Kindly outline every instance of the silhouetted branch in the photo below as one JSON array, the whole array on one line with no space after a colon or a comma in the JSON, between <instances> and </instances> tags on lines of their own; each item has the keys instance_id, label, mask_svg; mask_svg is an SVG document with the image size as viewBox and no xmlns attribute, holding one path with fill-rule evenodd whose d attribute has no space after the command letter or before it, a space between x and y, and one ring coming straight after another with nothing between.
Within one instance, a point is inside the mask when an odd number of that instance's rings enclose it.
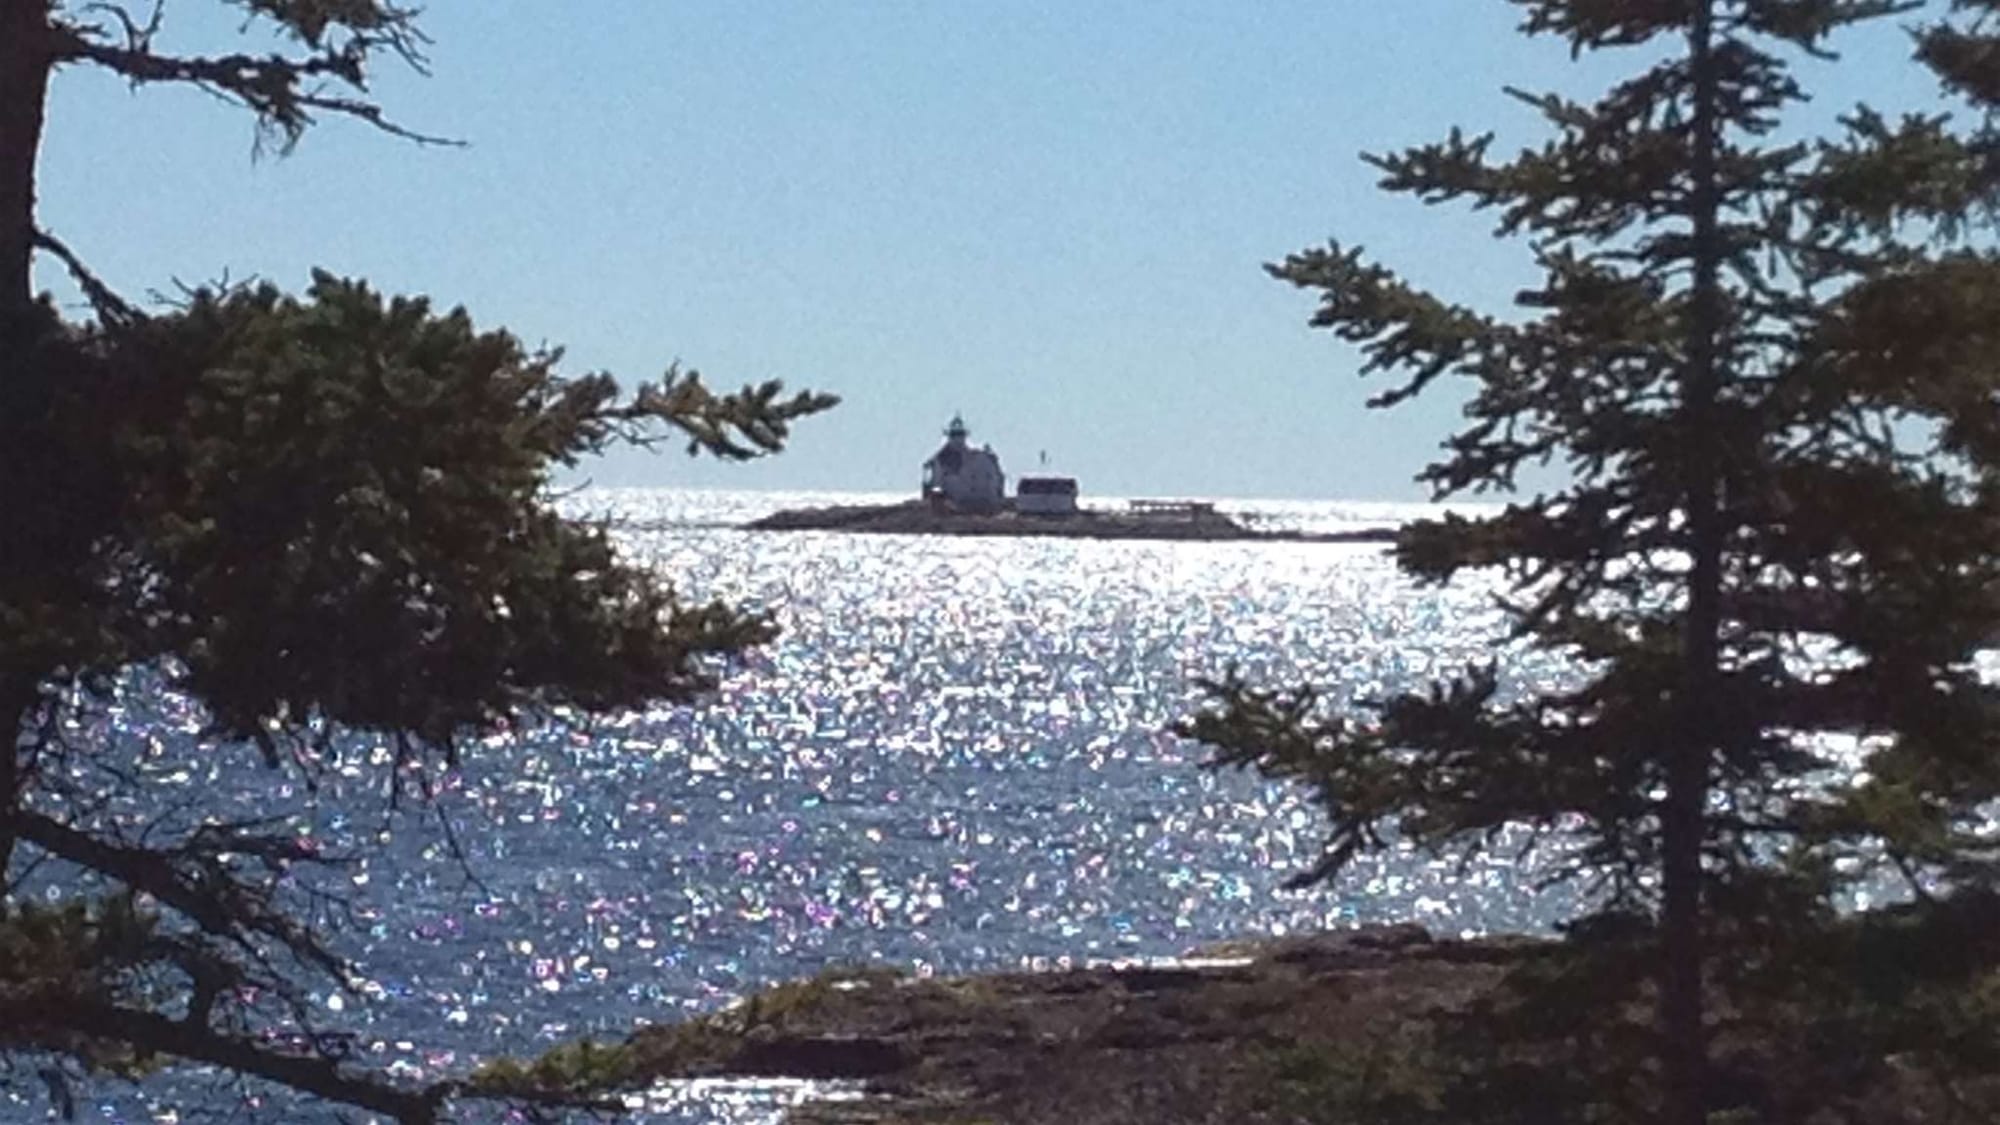
<instances>
[{"instance_id":1,"label":"silhouetted branch","mask_svg":"<svg viewBox=\"0 0 2000 1125\"><path fill-rule=\"evenodd\" d=\"M127 326L144 319L144 314L122 299L110 287L94 274L68 246L45 230L37 229L34 233L34 245L62 262L102 322L109 327Z\"/></svg>"},{"instance_id":2,"label":"silhouetted branch","mask_svg":"<svg viewBox=\"0 0 2000 1125\"><path fill-rule=\"evenodd\" d=\"M191 85L255 112L259 119L282 134L287 148L313 123L315 111L355 118L390 134L424 145L459 145L464 142L414 131L391 120L379 105L360 97L334 94L306 85L317 79L334 80L360 91L366 88L364 65L371 50L391 45L416 66L422 58L409 46L384 38L357 37L306 59L242 54L185 57L159 54L146 48L147 39L137 40L138 46L116 46L90 39L83 28L59 28L56 56L61 62L93 62L119 74L135 85L174 83Z\"/></svg>"},{"instance_id":3,"label":"silhouetted branch","mask_svg":"<svg viewBox=\"0 0 2000 1125\"><path fill-rule=\"evenodd\" d=\"M791 421L838 405L838 396L804 390L782 399L782 384L775 380L719 395L705 385L698 372L670 367L659 382L639 385L630 401L598 414L625 441L644 448L654 447L661 440L647 428L662 421L687 438L687 453L705 452L724 460L746 460L779 450L788 438Z\"/></svg>"},{"instance_id":4,"label":"silhouetted branch","mask_svg":"<svg viewBox=\"0 0 2000 1125\"><path fill-rule=\"evenodd\" d=\"M220 1033L150 1011L112 1004L67 998L59 1007L28 1004L0 1013L20 1033L47 1037L50 1047L59 1049L75 1035L127 1044L142 1051L215 1066L264 1079L335 1102L384 1114L403 1125L433 1125L441 1105L453 1090L447 1083L412 1090L348 1071L337 1058L273 1051L241 1036Z\"/></svg>"},{"instance_id":5,"label":"silhouetted branch","mask_svg":"<svg viewBox=\"0 0 2000 1125\"><path fill-rule=\"evenodd\" d=\"M143 25L135 19L128 8L121 4L107 3L93 3L84 5L81 10L86 13L106 15L118 21L127 48L134 50L150 50L152 41L159 31L164 13L164 0L156 0Z\"/></svg>"},{"instance_id":6,"label":"silhouetted branch","mask_svg":"<svg viewBox=\"0 0 2000 1125\"><path fill-rule=\"evenodd\" d=\"M238 881L224 868L214 852L198 846L199 836L175 849L131 847L98 839L38 813L20 810L15 819L19 837L57 857L111 877L154 898L183 915L206 932L252 948L251 935L261 934L281 942L296 958L346 983L349 967L292 917L270 906L268 894ZM232 837L225 846L242 851L258 846L248 838ZM294 841L286 859L314 859ZM267 863L278 845L267 842L264 848ZM194 872L184 870L182 864L192 863Z\"/></svg>"}]
</instances>

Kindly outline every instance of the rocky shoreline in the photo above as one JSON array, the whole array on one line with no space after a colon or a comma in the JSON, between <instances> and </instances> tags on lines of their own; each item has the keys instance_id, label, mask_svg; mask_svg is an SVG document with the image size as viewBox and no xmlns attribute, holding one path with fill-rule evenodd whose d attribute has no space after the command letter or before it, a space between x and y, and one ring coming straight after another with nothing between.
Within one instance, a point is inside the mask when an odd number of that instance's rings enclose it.
<instances>
[{"instance_id":1,"label":"rocky shoreline","mask_svg":"<svg viewBox=\"0 0 2000 1125\"><path fill-rule=\"evenodd\" d=\"M1393 527L1373 527L1334 532L1308 532L1256 529L1211 508L1200 507L1160 511L1113 511L1086 509L1060 516L1027 515L1009 509L990 513L939 511L920 501L881 505L855 505L783 510L742 525L749 531L826 531L873 534L908 534L1149 540L1323 543L1392 543L1398 531Z\"/></svg>"},{"instance_id":2,"label":"rocky shoreline","mask_svg":"<svg viewBox=\"0 0 2000 1125\"><path fill-rule=\"evenodd\" d=\"M933 1125L976 1120L1041 1125L1263 1120L1275 1112L1269 1071L1288 1057L1367 1051L1395 1028L1462 1005L1493 987L1508 968L1548 943L1536 938L1435 939L1417 926L1393 926L1217 946L1180 961L920 979L881 969L834 970L759 992L734 1008L690 1022L641 1030L627 1043L646 1078L677 1079L716 1076L804 1078L862 1083L866 1098L813 1104L792 1113L792 1123Z\"/></svg>"},{"instance_id":3,"label":"rocky shoreline","mask_svg":"<svg viewBox=\"0 0 2000 1125\"><path fill-rule=\"evenodd\" d=\"M756 991L731 1007L677 1023L640 1028L618 1044L574 1042L527 1063L498 1059L474 1075L468 1088L543 1104L605 1106L605 1091L629 1091L628 1108L732 1089L790 1125L1316 1125L1651 1120L1657 1090L1648 1077L1656 1013L1647 993L1654 947L1600 934L1588 953L1569 940L1519 935L1451 939L1401 925L1223 943L1176 958L946 977L914 976L886 966L839 967ZM1845 921L1784 953L1760 986L1733 999L1717 993L1710 1055L1729 1120L1931 1125L2000 1120L2000 1068L1992 1065L1992 911L1981 903L1928 916L1915 910Z\"/></svg>"}]
</instances>

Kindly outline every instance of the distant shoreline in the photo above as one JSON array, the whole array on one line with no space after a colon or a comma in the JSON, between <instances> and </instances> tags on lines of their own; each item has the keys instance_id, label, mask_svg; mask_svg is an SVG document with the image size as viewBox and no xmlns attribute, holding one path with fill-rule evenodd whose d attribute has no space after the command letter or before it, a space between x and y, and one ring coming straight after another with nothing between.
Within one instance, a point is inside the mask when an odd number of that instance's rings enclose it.
<instances>
[{"instance_id":1,"label":"distant shoreline","mask_svg":"<svg viewBox=\"0 0 2000 1125\"><path fill-rule=\"evenodd\" d=\"M1168 510L1109 511L1086 509L1063 515L1025 515L1010 509L984 513L935 510L918 499L895 504L843 505L782 510L741 525L747 531L826 531L867 534L898 534L1222 542L1330 543L1393 543L1399 529L1385 526L1328 532L1253 529L1208 506L1194 505Z\"/></svg>"}]
</instances>

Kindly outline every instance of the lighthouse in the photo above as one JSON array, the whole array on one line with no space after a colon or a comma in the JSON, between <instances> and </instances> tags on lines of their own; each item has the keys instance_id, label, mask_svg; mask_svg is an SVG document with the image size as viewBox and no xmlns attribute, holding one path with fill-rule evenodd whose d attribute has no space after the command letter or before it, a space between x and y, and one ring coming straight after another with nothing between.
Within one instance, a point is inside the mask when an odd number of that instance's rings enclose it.
<instances>
[{"instance_id":1,"label":"lighthouse","mask_svg":"<svg viewBox=\"0 0 2000 1125\"><path fill-rule=\"evenodd\" d=\"M945 444L923 464L922 495L926 500L962 511L991 512L1002 508L1005 496L1005 477L998 458L990 446L975 448L970 445L968 428L961 415L954 415L944 432Z\"/></svg>"}]
</instances>

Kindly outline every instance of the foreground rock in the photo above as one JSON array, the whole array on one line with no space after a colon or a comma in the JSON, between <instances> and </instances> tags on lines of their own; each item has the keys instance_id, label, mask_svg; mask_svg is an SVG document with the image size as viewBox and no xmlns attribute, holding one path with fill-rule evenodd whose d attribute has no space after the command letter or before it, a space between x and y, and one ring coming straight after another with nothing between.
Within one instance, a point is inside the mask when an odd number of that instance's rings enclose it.
<instances>
[{"instance_id":1,"label":"foreground rock","mask_svg":"<svg viewBox=\"0 0 2000 1125\"><path fill-rule=\"evenodd\" d=\"M1324 533L1261 530L1245 526L1232 517L1207 507L1125 512L1087 509L1063 516L1033 516L1007 510L986 514L936 511L918 500L888 505L850 505L781 511L743 525L750 530L785 531L833 531L851 533L956 535L1156 540L1356 543L1390 543L1396 538L1395 527L1376 527Z\"/></svg>"},{"instance_id":2,"label":"foreground rock","mask_svg":"<svg viewBox=\"0 0 2000 1125\"><path fill-rule=\"evenodd\" d=\"M879 971L833 972L759 993L735 1009L687 1024L642 1030L629 1044L649 1077L782 1076L862 1081L873 1098L811 1108L793 1119L817 1122L951 1122L981 1120L1033 1123L1252 1121L1280 1118L1261 1070L1245 1064L1246 1054L1279 1061L1289 1052L1324 1053L1354 1040L1379 1038L1382 1028L1459 1006L1494 985L1507 966L1543 943L1531 939L1435 940L1417 927L1392 927L1219 947L1185 963L917 980Z\"/></svg>"}]
</instances>

